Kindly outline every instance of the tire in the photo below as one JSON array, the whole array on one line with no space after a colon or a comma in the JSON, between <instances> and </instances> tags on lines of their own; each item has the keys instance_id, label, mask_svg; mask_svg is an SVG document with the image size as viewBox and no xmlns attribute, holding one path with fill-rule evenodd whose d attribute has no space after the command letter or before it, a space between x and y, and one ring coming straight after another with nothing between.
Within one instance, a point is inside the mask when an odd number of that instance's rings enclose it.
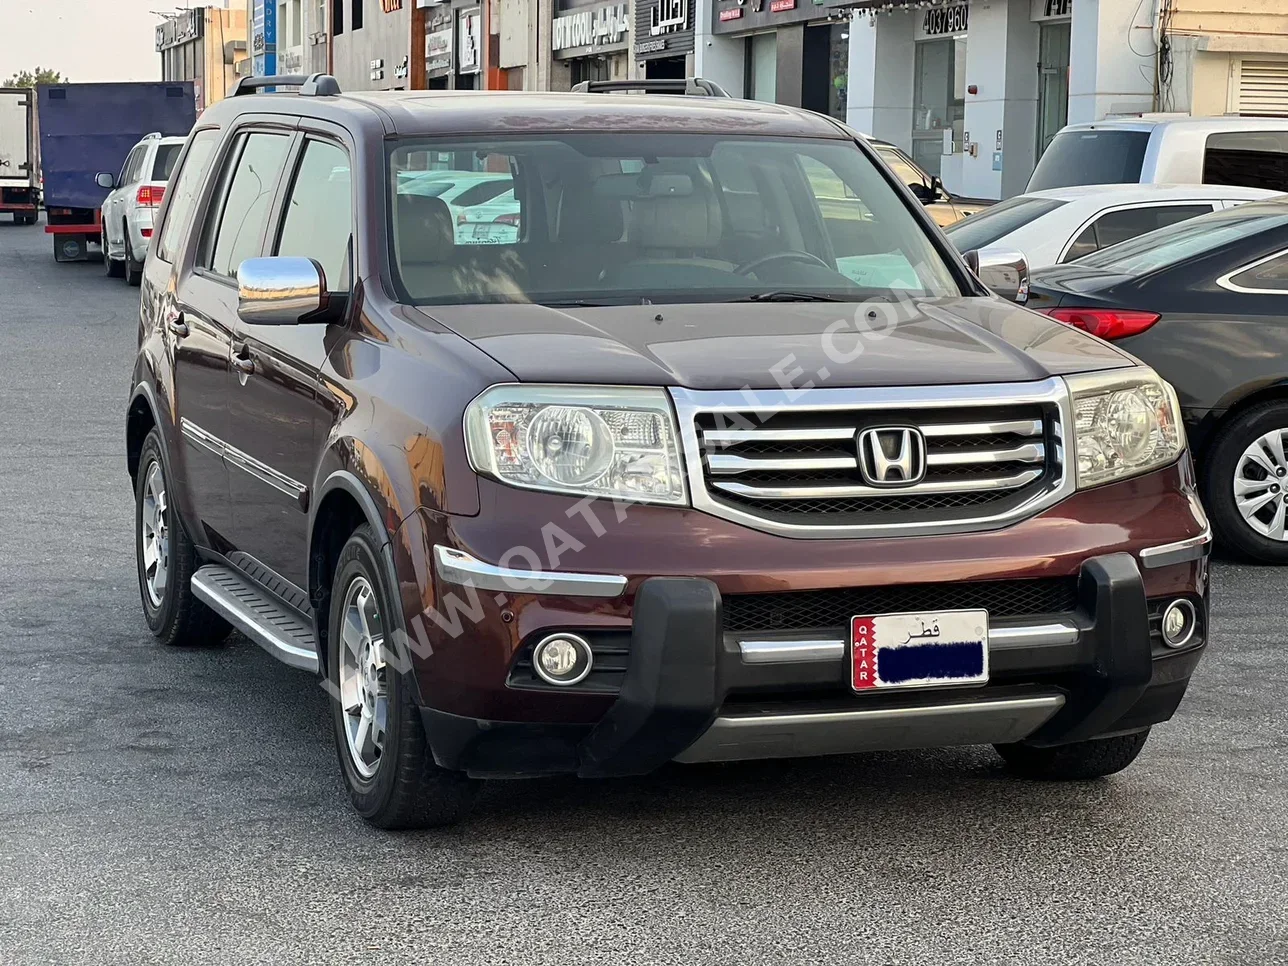
<instances>
[{"instance_id":1,"label":"tire","mask_svg":"<svg viewBox=\"0 0 1288 966\"><path fill-rule=\"evenodd\" d=\"M995 749L1014 773L1026 778L1055 781L1088 781L1111 775L1123 770L1134 761L1144 746L1149 734L1147 729L1141 732L1101 739L1096 739L1050 748L1035 748L1020 744L995 745Z\"/></svg>"},{"instance_id":2,"label":"tire","mask_svg":"<svg viewBox=\"0 0 1288 966\"><path fill-rule=\"evenodd\" d=\"M328 673L335 741L343 775L355 809L368 823L383 829L429 828L453 824L468 812L480 783L460 773L442 769L434 762L408 676L397 672L392 661L381 662L382 652L378 647L373 655L368 643L385 639L388 626L379 615L396 613L379 561L379 546L371 526L363 524L349 538L338 559L330 597L328 617ZM364 718L368 734L382 716L386 725L381 739L362 740ZM350 624L347 643L343 632L349 612L355 615ZM360 669L371 667L370 676L363 677ZM345 703L350 695L353 703L346 710ZM350 687L341 685L342 673Z\"/></svg>"},{"instance_id":3,"label":"tire","mask_svg":"<svg viewBox=\"0 0 1288 966\"><path fill-rule=\"evenodd\" d=\"M132 249L132 244L127 223L123 225L124 270L123 274L128 285L132 287L140 286L144 268L143 263L135 260ZM104 251L106 258L106 247Z\"/></svg>"},{"instance_id":4,"label":"tire","mask_svg":"<svg viewBox=\"0 0 1288 966\"><path fill-rule=\"evenodd\" d=\"M141 450L135 489L136 566L144 616L154 636L164 644L171 646L208 646L219 643L228 636L231 626L192 594L191 578L199 563L195 549L184 530L176 508L166 497L169 491L159 432L155 427L146 438ZM164 566L164 580L157 581L156 565L148 561L145 547L148 532L159 533L160 538L151 542L160 564ZM158 482L161 488L159 502L155 487Z\"/></svg>"},{"instance_id":5,"label":"tire","mask_svg":"<svg viewBox=\"0 0 1288 966\"><path fill-rule=\"evenodd\" d=\"M1207 455L1202 471L1203 497L1218 539L1223 546L1256 560L1277 564L1288 563L1288 464L1288 459L1281 464L1278 456L1262 447L1262 453L1276 471L1273 483L1270 472L1245 455L1257 442L1272 433L1280 432L1281 447L1288 434L1288 402L1269 402L1252 407L1236 416L1221 427ZM1270 532L1262 533L1245 518L1238 505L1234 491L1236 475L1252 485L1246 496L1253 499L1266 495L1273 497L1269 503L1255 513L1253 518ZM1265 490L1257 488L1263 475L1268 485ZM1269 535L1279 531L1282 540ZM1274 526L1277 519L1280 525L1277 531Z\"/></svg>"}]
</instances>

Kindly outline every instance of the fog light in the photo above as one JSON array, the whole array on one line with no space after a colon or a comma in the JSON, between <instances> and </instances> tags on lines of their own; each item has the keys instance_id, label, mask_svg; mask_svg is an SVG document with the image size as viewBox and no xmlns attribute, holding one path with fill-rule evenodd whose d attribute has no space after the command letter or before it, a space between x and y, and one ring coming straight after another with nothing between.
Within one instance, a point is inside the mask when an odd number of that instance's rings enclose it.
<instances>
[{"instance_id":1,"label":"fog light","mask_svg":"<svg viewBox=\"0 0 1288 966\"><path fill-rule=\"evenodd\" d=\"M1193 603L1184 599L1178 599L1169 604L1162 616L1161 631L1164 642L1168 647L1177 648L1185 646L1192 638L1196 629L1197 617Z\"/></svg>"},{"instance_id":2,"label":"fog light","mask_svg":"<svg viewBox=\"0 0 1288 966\"><path fill-rule=\"evenodd\" d=\"M538 675L546 682L558 686L568 686L576 684L585 679L592 669L593 655L590 646L584 639L572 634L557 634L544 639L536 645L533 655L533 665Z\"/></svg>"}]
</instances>

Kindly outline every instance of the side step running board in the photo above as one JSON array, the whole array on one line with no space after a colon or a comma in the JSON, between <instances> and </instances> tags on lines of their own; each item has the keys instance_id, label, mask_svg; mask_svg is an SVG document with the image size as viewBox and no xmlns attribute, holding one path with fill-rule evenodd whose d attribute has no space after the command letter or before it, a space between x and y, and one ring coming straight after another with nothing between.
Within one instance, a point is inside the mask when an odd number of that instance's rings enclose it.
<instances>
[{"instance_id":1,"label":"side step running board","mask_svg":"<svg viewBox=\"0 0 1288 966\"><path fill-rule=\"evenodd\" d=\"M234 627L285 664L315 673L319 670L315 636L306 619L257 587L247 578L232 568L220 565L210 564L202 567L192 576L191 584L194 595L231 623Z\"/></svg>"}]
</instances>

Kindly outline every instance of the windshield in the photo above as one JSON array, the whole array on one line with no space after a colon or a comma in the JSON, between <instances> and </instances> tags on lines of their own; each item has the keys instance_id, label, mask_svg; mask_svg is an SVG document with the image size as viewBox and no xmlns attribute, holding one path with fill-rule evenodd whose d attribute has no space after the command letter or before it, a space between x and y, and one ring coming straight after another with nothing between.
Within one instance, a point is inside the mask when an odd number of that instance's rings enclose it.
<instances>
[{"instance_id":1,"label":"windshield","mask_svg":"<svg viewBox=\"0 0 1288 966\"><path fill-rule=\"evenodd\" d=\"M1278 212L1256 211L1243 207L1197 217L1108 247L1078 260L1079 266L1103 269L1120 275L1137 276L1148 274L1200 255L1213 251L1240 239L1288 224L1288 209Z\"/></svg>"},{"instance_id":2,"label":"windshield","mask_svg":"<svg viewBox=\"0 0 1288 966\"><path fill-rule=\"evenodd\" d=\"M998 204L954 224L945 229L947 235L956 248L963 252L981 249L992 245L1005 236L1029 224L1038 218L1066 204L1058 200L1019 196Z\"/></svg>"},{"instance_id":3,"label":"windshield","mask_svg":"<svg viewBox=\"0 0 1288 966\"><path fill-rule=\"evenodd\" d=\"M1144 156L1149 142L1149 132L1114 130L1066 130L1056 135L1042 156L1026 188L1029 192L1078 185L1122 183L1136 183L1140 181Z\"/></svg>"},{"instance_id":4,"label":"windshield","mask_svg":"<svg viewBox=\"0 0 1288 966\"><path fill-rule=\"evenodd\" d=\"M960 289L947 263L878 168L853 144L836 140L745 138L690 134L593 134L455 141L402 141L391 151L392 235L395 267L406 297L415 302L457 304L493 301L590 304L724 301L768 295L859 300L899 292L915 297L960 295ZM483 190L434 198L427 188L441 172L472 169ZM486 219L476 206L491 205L503 194L515 200Z\"/></svg>"}]
</instances>

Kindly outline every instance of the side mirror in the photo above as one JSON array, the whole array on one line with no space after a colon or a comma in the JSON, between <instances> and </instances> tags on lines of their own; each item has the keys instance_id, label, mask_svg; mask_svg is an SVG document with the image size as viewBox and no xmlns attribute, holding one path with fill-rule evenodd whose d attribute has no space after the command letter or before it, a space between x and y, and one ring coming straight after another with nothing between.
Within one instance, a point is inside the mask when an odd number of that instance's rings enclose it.
<instances>
[{"instance_id":1,"label":"side mirror","mask_svg":"<svg viewBox=\"0 0 1288 966\"><path fill-rule=\"evenodd\" d=\"M940 178L938 175L932 175L930 189L937 199L941 198L945 199L949 198L948 192L946 191Z\"/></svg>"},{"instance_id":2,"label":"side mirror","mask_svg":"<svg viewBox=\"0 0 1288 966\"><path fill-rule=\"evenodd\" d=\"M317 316L328 308L329 302L324 271L316 261L308 258L279 256L247 259L238 268L238 314L243 322L260 325L292 325L311 320L309 316Z\"/></svg>"},{"instance_id":3,"label":"side mirror","mask_svg":"<svg viewBox=\"0 0 1288 966\"><path fill-rule=\"evenodd\" d=\"M110 191L116 189L116 179L114 175L108 172L101 172L96 175L95 181L99 187Z\"/></svg>"},{"instance_id":4,"label":"side mirror","mask_svg":"<svg viewBox=\"0 0 1288 966\"><path fill-rule=\"evenodd\" d=\"M937 199L937 193L931 188L920 182L913 182L908 185L909 189L918 200L924 205L933 204Z\"/></svg>"},{"instance_id":5,"label":"side mirror","mask_svg":"<svg viewBox=\"0 0 1288 966\"><path fill-rule=\"evenodd\" d=\"M1030 291L1029 268L1025 255L1019 251L997 248L986 248L981 250L967 252L963 257L970 269L988 289L1002 298L1020 305L1027 303Z\"/></svg>"}]
</instances>

